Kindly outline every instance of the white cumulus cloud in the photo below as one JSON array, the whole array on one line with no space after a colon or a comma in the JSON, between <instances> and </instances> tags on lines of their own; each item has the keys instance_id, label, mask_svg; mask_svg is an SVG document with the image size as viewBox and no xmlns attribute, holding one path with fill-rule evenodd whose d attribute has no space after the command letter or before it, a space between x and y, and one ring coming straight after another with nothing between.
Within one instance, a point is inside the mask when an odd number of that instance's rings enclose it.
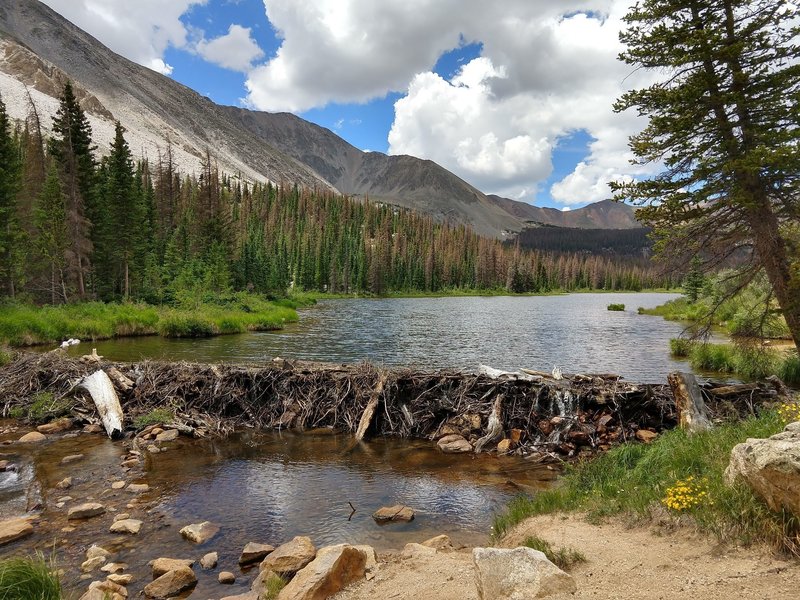
<instances>
[{"instance_id":1,"label":"white cumulus cloud","mask_svg":"<svg viewBox=\"0 0 800 600\"><path fill-rule=\"evenodd\" d=\"M252 36L251 29L235 24L231 24L227 33L209 41L205 40L199 41L195 47L198 54L207 61L227 69L244 72L250 69L254 61L263 57L264 53Z\"/></svg>"}]
</instances>

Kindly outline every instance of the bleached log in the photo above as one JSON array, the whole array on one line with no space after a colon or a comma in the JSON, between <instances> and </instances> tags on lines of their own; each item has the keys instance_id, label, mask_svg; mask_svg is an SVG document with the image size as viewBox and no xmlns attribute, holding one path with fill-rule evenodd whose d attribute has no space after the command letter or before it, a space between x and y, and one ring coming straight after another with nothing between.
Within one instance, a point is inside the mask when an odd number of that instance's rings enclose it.
<instances>
[{"instance_id":1,"label":"bleached log","mask_svg":"<svg viewBox=\"0 0 800 600\"><path fill-rule=\"evenodd\" d=\"M357 441L362 441L372 421L387 379L386 374L382 374L377 383L370 394L370 398L360 419L358 427L355 435Z\"/></svg>"},{"instance_id":2,"label":"bleached log","mask_svg":"<svg viewBox=\"0 0 800 600\"><path fill-rule=\"evenodd\" d=\"M110 438L121 437L123 430L123 412L116 391L110 378L103 370L99 370L91 375L84 378L79 385L89 393L96 406L104 427Z\"/></svg>"},{"instance_id":3,"label":"bleached log","mask_svg":"<svg viewBox=\"0 0 800 600\"><path fill-rule=\"evenodd\" d=\"M474 448L475 453L480 453L485 445L496 440L503 435L502 418L502 406L504 398L504 394L499 394L495 400L492 411L489 417L487 428L487 433L476 442Z\"/></svg>"},{"instance_id":4,"label":"bleached log","mask_svg":"<svg viewBox=\"0 0 800 600\"><path fill-rule=\"evenodd\" d=\"M694 375L687 373L675 372L668 375L667 379L673 394L679 417L680 427L690 432L696 432L708 430L712 427L707 408L703 399L701 391Z\"/></svg>"}]
</instances>

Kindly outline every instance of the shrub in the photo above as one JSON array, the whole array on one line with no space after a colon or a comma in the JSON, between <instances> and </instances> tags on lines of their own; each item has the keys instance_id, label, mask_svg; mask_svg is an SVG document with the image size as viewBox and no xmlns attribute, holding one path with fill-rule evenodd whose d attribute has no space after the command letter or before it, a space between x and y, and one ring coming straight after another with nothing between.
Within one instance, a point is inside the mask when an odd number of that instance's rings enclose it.
<instances>
[{"instance_id":1,"label":"shrub","mask_svg":"<svg viewBox=\"0 0 800 600\"><path fill-rule=\"evenodd\" d=\"M694 341L684 338L672 338L670 341L670 351L672 356L678 358L684 358L689 357L692 349L695 344Z\"/></svg>"},{"instance_id":2,"label":"shrub","mask_svg":"<svg viewBox=\"0 0 800 600\"><path fill-rule=\"evenodd\" d=\"M11 558L0 561L0 600L61 600L62 592L60 583L55 566L43 558L42 554L31 558Z\"/></svg>"},{"instance_id":3,"label":"shrub","mask_svg":"<svg viewBox=\"0 0 800 600\"><path fill-rule=\"evenodd\" d=\"M625 304L613 303L612 303L607 306L607 310L610 311L624 311L625 309Z\"/></svg>"}]
</instances>

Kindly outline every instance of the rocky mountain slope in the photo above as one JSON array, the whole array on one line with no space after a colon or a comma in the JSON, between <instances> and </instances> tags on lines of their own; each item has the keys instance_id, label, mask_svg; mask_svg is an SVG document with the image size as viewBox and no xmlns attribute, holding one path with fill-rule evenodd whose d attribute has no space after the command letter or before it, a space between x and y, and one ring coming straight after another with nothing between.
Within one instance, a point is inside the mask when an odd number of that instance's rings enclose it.
<instances>
[{"instance_id":1,"label":"rocky mountain slope","mask_svg":"<svg viewBox=\"0 0 800 600\"><path fill-rule=\"evenodd\" d=\"M570 211L561 211L553 208L539 207L494 195L488 195L489 200L507 212L524 221L530 226L543 225L558 227L590 229L629 229L639 228L643 225L636 220L634 207L609 200L601 201L587 206L583 208Z\"/></svg>"},{"instance_id":2,"label":"rocky mountain slope","mask_svg":"<svg viewBox=\"0 0 800 600\"><path fill-rule=\"evenodd\" d=\"M4 0L0 6L0 91L13 119L25 119L32 99L46 128L58 107L57 98L66 80L71 80L89 117L100 153L107 150L113 138L114 120L119 120L127 130L127 138L134 153L156 162L170 142L177 167L186 172L198 171L207 149L225 172L239 173L248 180L268 180L334 190L423 211L442 219L469 224L482 234L504 238L522 229L530 221L575 227L633 227L635 222L622 208L595 205L567 213L486 195L434 162L409 156L389 156L381 153L361 151L327 129L286 113L272 114L219 105L171 79L125 59L36 0Z\"/></svg>"}]
</instances>

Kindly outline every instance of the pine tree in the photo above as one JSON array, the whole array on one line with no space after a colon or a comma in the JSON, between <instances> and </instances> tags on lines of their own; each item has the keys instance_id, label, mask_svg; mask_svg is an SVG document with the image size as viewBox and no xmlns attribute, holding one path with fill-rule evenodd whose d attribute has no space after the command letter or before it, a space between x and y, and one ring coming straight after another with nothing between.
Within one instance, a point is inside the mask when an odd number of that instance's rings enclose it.
<instances>
[{"instance_id":1,"label":"pine tree","mask_svg":"<svg viewBox=\"0 0 800 600\"><path fill-rule=\"evenodd\" d=\"M51 164L44 184L41 191L35 211L35 220L37 235L35 244L39 254L46 264L48 272L48 290L51 303L56 304L59 298L65 303L68 299L64 271L66 264L65 256L68 248L68 229L66 199L62 189L58 169L55 164Z\"/></svg>"},{"instance_id":2,"label":"pine tree","mask_svg":"<svg viewBox=\"0 0 800 600\"><path fill-rule=\"evenodd\" d=\"M17 211L17 196L21 187L22 166L21 162L18 136L12 136L10 124L5 105L0 95L0 290L4 287L8 295L13 298L16 292L16 282L21 270L21 249L22 232L19 226Z\"/></svg>"}]
</instances>

